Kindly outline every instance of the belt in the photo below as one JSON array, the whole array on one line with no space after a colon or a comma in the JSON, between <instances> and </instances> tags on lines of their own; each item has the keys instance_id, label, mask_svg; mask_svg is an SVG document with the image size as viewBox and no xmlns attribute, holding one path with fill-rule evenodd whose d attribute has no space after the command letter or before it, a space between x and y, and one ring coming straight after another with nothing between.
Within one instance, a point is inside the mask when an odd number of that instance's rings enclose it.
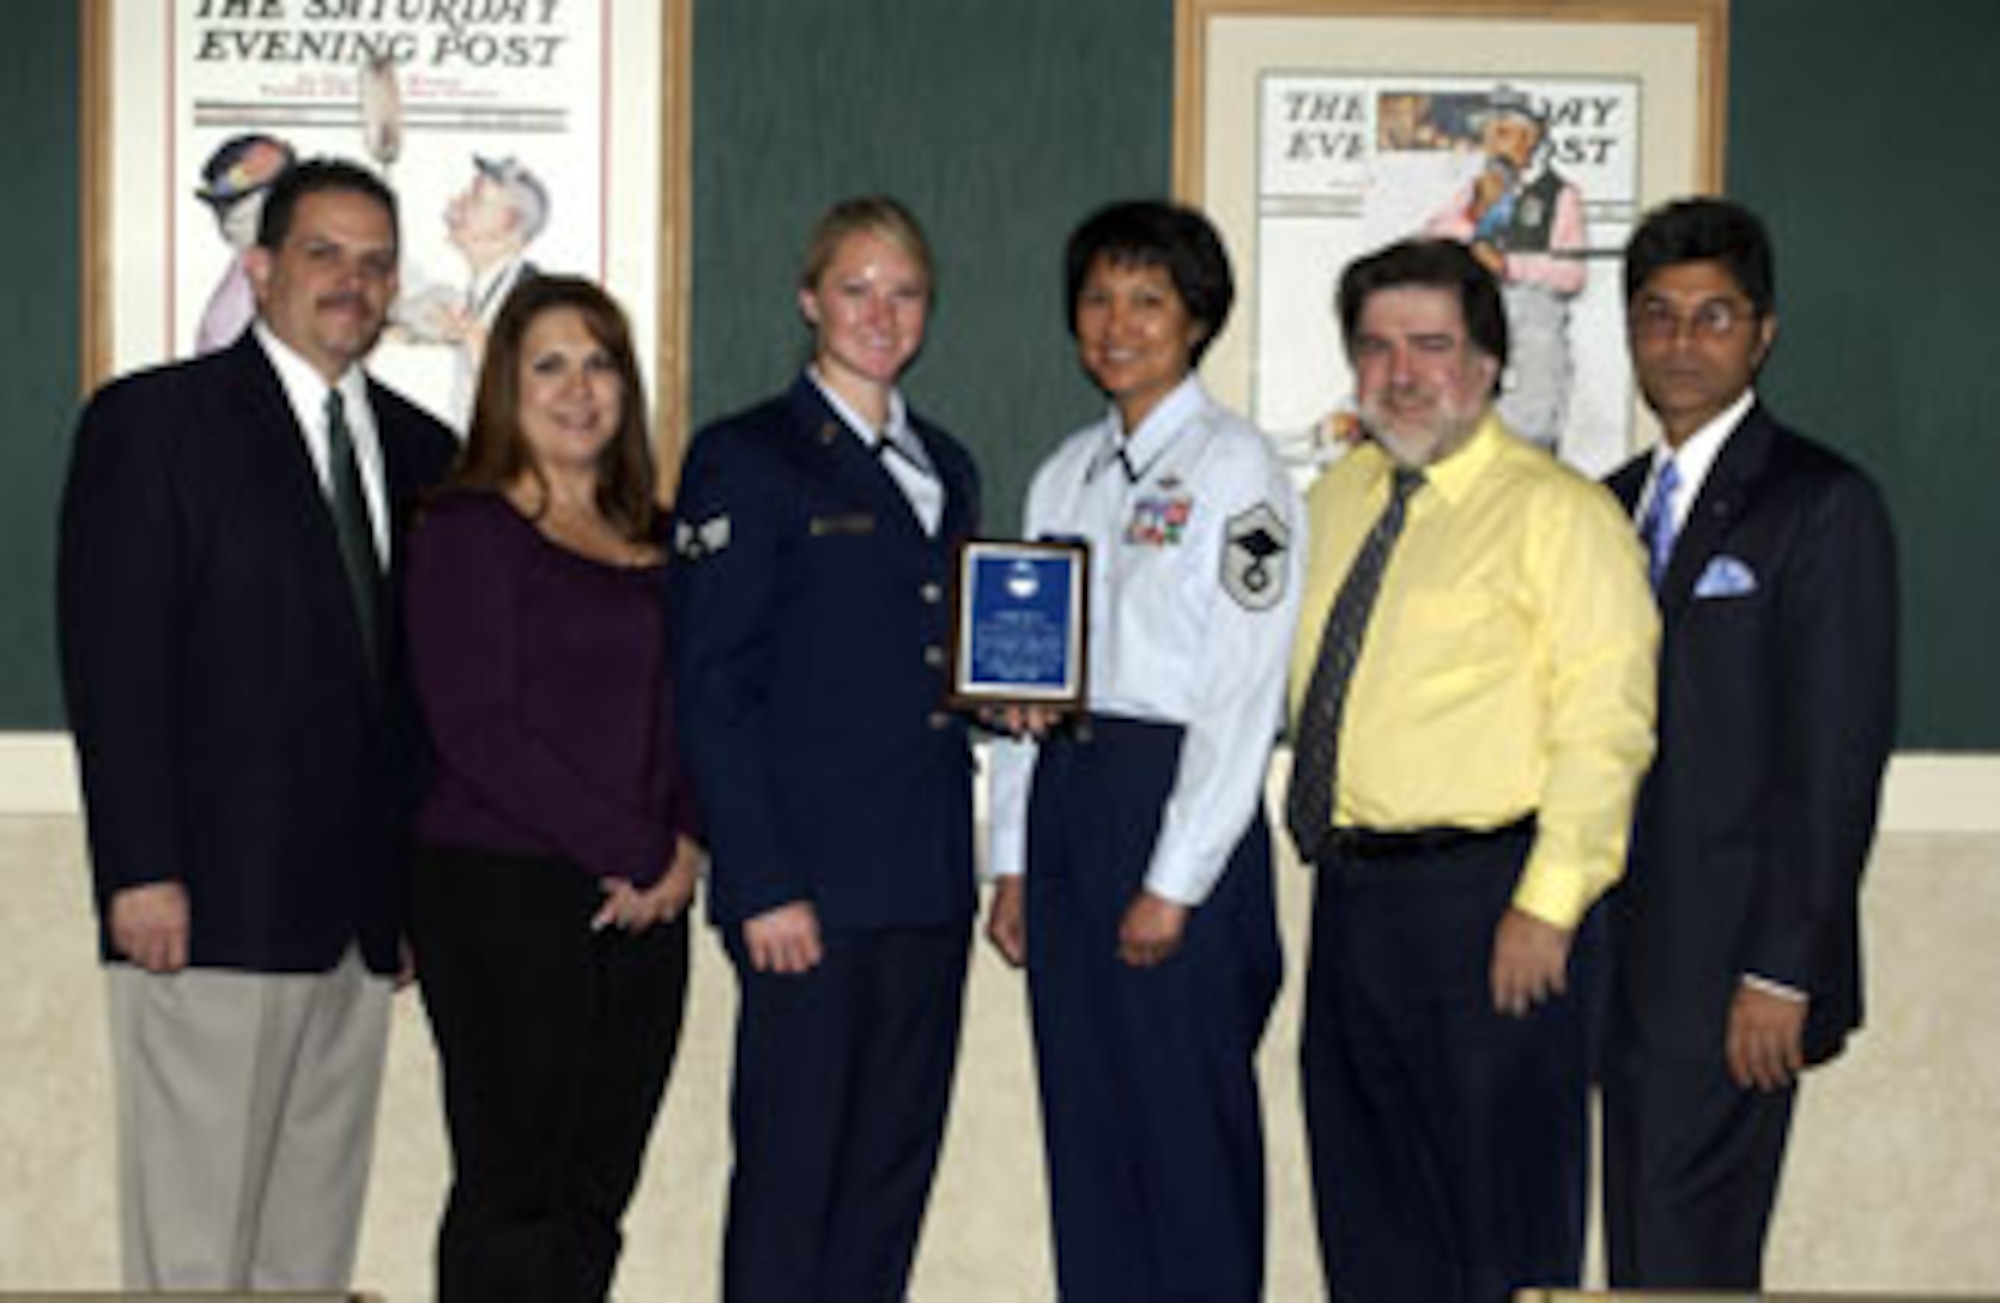
<instances>
[{"instance_id":1,"label":"belt","mask_svg":"<svg viewBox=\"0 0 2000 1303\"><path fill-rule=\"evenodd\" d=\"M1446 826L1401 830L1382 830L1354 827L1338 827L1331 829L1312 858L1313 863L1334 859L1369 861L1434 855L1477 845L1533 834L1537 818L1531 813L1505 825L1489 829Z\"/></svg>"},{"instance_id":2,"label":"belt","mask_svg":"<svg viewBox=\"0 0 2000 1303\"><path fill-rule=\"evenodd\" d=\"M1155 735L1177 737L1185 730L1183 725L1128 716L1085 711L1067 713L1048 736L1048 740L1086 745L1096 742L1113 742Z\"/></svg>"}]
</instances>

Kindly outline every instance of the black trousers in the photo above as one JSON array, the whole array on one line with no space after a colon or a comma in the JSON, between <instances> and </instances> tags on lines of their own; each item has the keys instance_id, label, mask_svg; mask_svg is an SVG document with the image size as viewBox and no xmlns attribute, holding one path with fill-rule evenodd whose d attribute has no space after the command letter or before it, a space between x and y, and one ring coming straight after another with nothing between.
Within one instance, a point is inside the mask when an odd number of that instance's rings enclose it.
<instances>
[{"instance_id":1,"label":"black trousers","mask_svg":"<svg viewBox=\"0 0 2000 1303\"><path fill-rule=\"evenodd\" d=\"M622 1244L620 1224L634 1189L677 1046L687 985L688 927L685 918L638 934L589 928L603 895L596 881L565 861L460 849L427 848L420 854L411 900L411 928L421 989L440 1059L454 1176L436 1247L438 1303L593 1303L606 1297Z\"/></svg>"},{"instance_id":2,"label":"black trousers","mask_svg":"<svg viewBox=\"0 0 2000 1303\"><path fill-rule=\"evenodd\" d=\"M735 1159L730 1183L724 1249L724 1296L728 1303L899 1303L904 1297L943 1136L957 1055L970 936L970 919L934 927L869 930L823 929L823 962L806 975L759 973L748 964L738 927L724 934L738 977L740 997L731 1106Z\"/></svg>"},{"instance_id":3,"label":"black trousers","mask_svg":"<svg viewBox=\"0 0 2000 1303\"><path fill-rule=\"evenodd\" d=\"M1620 1034L1609 1043L1603 1068L1605 1219L1609 1278L1613 1288L1755 1292L1760 1289L1763 1256L1795 1102L1796 1086L1769 1093L1741 1088L1729 1077L1721 1054L1699 1057L1647 1051Z\"/></svg>"},{"instance_id":4,"label":"black trousers","mask_svg":"<svg viewBox=\"0 0 2000 1303\"><path fill-rule=\"evenodd\" d=\"M1117 955L1119 924L1145 879L1178 769L1182 730L1168 725L1099 718L1088 741L1054 740L1041 748L1030 807L1027 912L1028 971L1060 1297L1093 1303L1251 1303L1263 1297L1266 1181L1256 1054L1282 976L1268 831L1261 813L1251 822L1210 897L1191 914L1176 954L1154 968L1130 968Z\"/></svg>"},{"instance_id":5,"label":"black trousers","mask_svg":"<svg viewBox=\"0 0 2000 1303\"><path fill-rule=\"evenodd\" d=\"M1573 1286L1580 1275L1585 1231L1589 1006L1600 944L1595 925L1580 929L1570 955L1569 992L1516 1019L1494 1011L1489 978L1493 938L1532 843L1532 830L1520 830L1401 853L1325 857L1317 868L1302 1047L1302 1078L1315 1206L1329 1297L1341 1303L1503 1303L1521 1286Z\"/></svg>"}]
</instances>

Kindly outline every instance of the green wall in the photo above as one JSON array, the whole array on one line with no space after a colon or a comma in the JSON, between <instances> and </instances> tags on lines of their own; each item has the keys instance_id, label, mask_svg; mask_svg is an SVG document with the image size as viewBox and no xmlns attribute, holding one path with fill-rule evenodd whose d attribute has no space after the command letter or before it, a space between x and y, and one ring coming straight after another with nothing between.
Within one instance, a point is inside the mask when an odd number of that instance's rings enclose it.
<instances>
[{"instance_id":1,"label":"green wall","mask_svg":"<svg viewBox=\"0 0 2000 1303\"><path fill-rule=\"evenodd\" d=\"M692 412L705 421L785 384L804 354L792 288L797 250L816 215L834 197L881 189L905 199L926 222L940 259L940 296L928 349L908 384L915 404L972 443L986 465L990 523L1011 527L1029 468L1062 433L1096 413L1097 400L1076 374L1061 315L1059 249L1069 227L1109 197L1164 193L1170 181L1172 0L695 0ZM1887 483L1903 540L1906 587L1904 745L1918 748L2000 750L2000 697L1984 690L1974 652L2000 623L2000 607L1978 577L2000 552L2000 514L1983 506L1986 486L2000 480L2000 441L1979 417L2000 410L2000 333L1973 304L1974 286L2000 283L2000 242L1990 237L2000 172L1987 164L1993 85L2000 85L2000 7L1976 1L1736 0L1731 38L1728 185L1770 219L1780 247L1782 342L1763 388L1782 415L1869 464ZM5 258L11 308L0 324L0 575L0 730L59 726L48 603L53 503L76 387L76 37L73 5L24 6L0 62L0 111L14 126Z\"/></svg>"},{"instance_id":2,"label":"green wall","mask_svg":"<svg viewBox=\"0 0 2000 1303\"><path fill-rule=\"evenodd\" d=\"M10 122L4 215L0 217L0 281L7 305L0 312L0 730L60 728L61 714L54 665L52 594L55 507L79 381L78 190L77 5L33 4L10 10L14 37L0 44L0 121Z\"/></svg>"},{"instance_id":3,"label":"green wall","mask_svg":"<svg viewBox=\"0 0 2000 1303\"><path fill-rule=\"evenodd\" d=\"M1778 248L1780 339L1761 390L1786 419L1854 455L1885 481L1899 535L1904 587L1903 742L1930 750L2000 749L2000 699L1985 661L2000 625L2000 589L1986 569L2000 559L2000 514L1988 501L2000 484L2000 326L1979 295L2000 285L2000 172L1994 165L1995 86L2000 86L2000 7L1977 0L1841 0L1735 0L1726 184L1768 219Z\"/></svg>"},{"instance_id":4,"label":"green wall","mask_svg":"<svg viewBox=\"0 0 2000 1303\"><path fill-rule=\"evenodd\" d=\"M692 409L700 422L787 385L805 354L795 295L797 254L821 209L843 195L884 190L906 201L924 223L939 264L939 295L926 350L907 382L913 404L974 446L985 469L989 526L1013 528L1032 467L1062 435L1099 413L1102 403L1077 373L1064 321L1060 258L1067 231L1088 211L1112 198L1166 193L1170 183L1172 33L1171 0L1016 0L1012 3L926 0L697 0L696 19Z\"/></svg>"}]
</instances>

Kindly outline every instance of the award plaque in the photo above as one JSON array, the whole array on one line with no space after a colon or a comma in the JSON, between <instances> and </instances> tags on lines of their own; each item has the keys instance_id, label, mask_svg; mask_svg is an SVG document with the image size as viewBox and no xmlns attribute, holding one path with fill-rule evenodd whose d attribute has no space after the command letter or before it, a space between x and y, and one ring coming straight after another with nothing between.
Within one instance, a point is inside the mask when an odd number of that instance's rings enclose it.
<instances>
[{"instance_id":1,"label":"award plaque","mask_svg":"<svg viewBox=\"0 0 2000 1303\"><path fill-rule=\"evenodd\" d=\"M957 709L1031 704L1081 710L1085 701L1085 648L1087 621L1087 547L1081 542L1010 542L972 539L960 545L956 575L948 702Z\"/></svg>"}]
</instances>

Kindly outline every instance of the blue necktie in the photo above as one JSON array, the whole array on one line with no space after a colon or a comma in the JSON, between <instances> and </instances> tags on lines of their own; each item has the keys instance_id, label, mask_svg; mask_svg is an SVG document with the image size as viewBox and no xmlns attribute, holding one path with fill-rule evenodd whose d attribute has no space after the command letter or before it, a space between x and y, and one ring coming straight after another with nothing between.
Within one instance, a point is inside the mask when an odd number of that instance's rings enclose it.
<instances>
[{"instance_id":1,"label":"blue necktie","mask_svg":"<svg viewBox=\"0 0 2000 1303\"><path fill-rule=\"evenodd\" d=\"M1649 574L1652 585L1657 591L1667 569L1674 543L1676 531L1674 498L1681 483L1676 463L1670 458L1663 465L1655 485L1653 494L1641 522L1639 532L1648 554Z\"/></svg>"}]
</instances>

